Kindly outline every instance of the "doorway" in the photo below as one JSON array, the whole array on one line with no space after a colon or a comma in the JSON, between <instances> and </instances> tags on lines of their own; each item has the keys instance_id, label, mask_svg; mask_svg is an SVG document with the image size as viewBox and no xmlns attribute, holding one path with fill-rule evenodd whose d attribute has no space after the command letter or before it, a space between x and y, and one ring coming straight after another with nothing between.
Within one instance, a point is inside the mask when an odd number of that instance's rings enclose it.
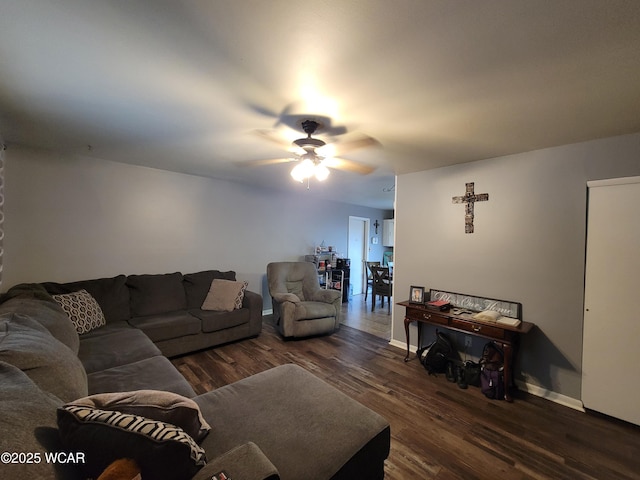
<instances>
[{"instance_id":1,"label":"doorway","mask_svg":"<svg viewBox=\"0 0 640 480\"><path fill-rule=\"evenodd\" d=\"M637 213L637 206L640 202L640 177L625 178L588 182L588 207L583 339L582 380L582 400L585 407L640 425L640 413L637 406L640 390L637 382L631 380L629 369L640 361L640 330L638 323L640 280L640 257L637 250L640 239L640 218Z\"/></svg>"},{"instance_id":2,"label":"doorway","mask_svg":"<svg viewBox=\"0 0 640 480\"><path fill-rule=\"evenodd\" d=\"M362 217L349 216L348 241L348 257L351 261L350 280L350 286L351 290L348 294L358 295L363 294L366 287L366 272L364 268L364 263L368 257L367 240L368 236L370 219Z\"/></svg>"}]
</instances>

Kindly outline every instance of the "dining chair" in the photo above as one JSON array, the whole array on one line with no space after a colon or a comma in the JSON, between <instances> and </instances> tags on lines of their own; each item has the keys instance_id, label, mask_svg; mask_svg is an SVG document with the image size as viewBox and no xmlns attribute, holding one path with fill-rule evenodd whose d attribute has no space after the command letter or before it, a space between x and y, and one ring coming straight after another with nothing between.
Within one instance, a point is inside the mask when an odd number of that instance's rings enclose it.
<instances>
[{"instance_id":1,"label":"dining chair","mask_svg":"<svg viewBox=\"0 0 640 480\"><path fill-rule=\"evenodd\" d=\"M368 297L368 293L369 287L371 287L373 292L373 274L371 270L372 265L373 266L380 266L381 262L378 261L376 262L365 261L366 270L367 274L367 282L365 290L365 304L366 302Z\"/></svg>"},{"instance_id":2,"label":"dining chair","mask_svg":"<svg viewBox=\"0 0 640 480\"><path fill-rule=\"evenodd\" d=\"M372 266L371 269L373 276L372 299L372 306L371 311L374 311L377 296L381 296L381 307L384 307L384 298L386 295L388 302L388 312L390 315L390 310L393 285L392 279L390 277L388 267Z\"/></svg>"}]
</instances>

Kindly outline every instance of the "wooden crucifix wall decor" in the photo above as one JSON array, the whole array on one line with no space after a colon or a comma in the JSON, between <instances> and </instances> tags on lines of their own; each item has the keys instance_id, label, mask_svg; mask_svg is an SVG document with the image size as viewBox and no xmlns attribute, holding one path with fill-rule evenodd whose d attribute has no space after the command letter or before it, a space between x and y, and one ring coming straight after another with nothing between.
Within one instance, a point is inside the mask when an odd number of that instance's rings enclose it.
<instances>
[{"instance_id":1,"label":"wooden crucifix wall decor","mask_svg":"<svg viewBox=\"0 0 640 480\"><path fill-rule=\"evenodd\" d=\"M474 226L473 222L474 218L474 206L475 202L484 201L488 201L489 197L489 193L477 194L474 193L474 182L466 183L466 192L464 196L457 196L452 198L452 203L457 204L465 203L465 233L474 233Z\"/></svg>"}]
</instances>

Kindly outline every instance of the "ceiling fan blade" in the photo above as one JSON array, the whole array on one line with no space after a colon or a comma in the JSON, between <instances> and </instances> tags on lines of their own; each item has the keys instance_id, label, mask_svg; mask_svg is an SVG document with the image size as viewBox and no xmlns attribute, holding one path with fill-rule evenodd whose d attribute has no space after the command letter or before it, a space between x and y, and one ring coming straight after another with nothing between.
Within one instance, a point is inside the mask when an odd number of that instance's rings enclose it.
<instances>
[{"instance_id":1,"label":"ceiling fan blade","mask_svg":"<svg viewBox=\"0 0 640 480\"><path fill-rule=\"evenodd\" d=\"M248 102L247 107L252 111L260 115L271 118L277 119L279 115L278 113L272 110L265 106L252 102Z\"/></svg>"},{"instance_id":2,"label":"ceiling fan blade","mask_svg":"<svg viewBox=\"0 0 640 480\"><path fill-rule=\"evenodd\" d=\"M347 153L358 149L375 146L380 146L380 142L373 138L369 136L363 134L359 134L349 139L336 142L332 144L333 150L333 154L337 156L341 156Z\"/></svg>"},{"instance_id":3,"label":"ceiling fan blade","mask_svg":"<svg viewBox=\"0 0 640 480\"><path fill-rule=\"evenodd\" d=\"M278 135L272 130L259 129L252 131L257 135L264 139L276 144L281 148L290 149L291 147L291 143L285 139L282 138Z\"/></svg>"},{"instance_id":4,"label":"ceiling fan blade","mask_svg":"<svg viewBox=\"0 0 640 480\"><path fill-rule=\"evenodd\" d=\"M277 127L283 123L283 118L284 118L290 114L294 107L294 103L288 103L283 109L277 116L277 120L275 124L274 123L274 127Z\"/></svg>"},{"instance_id":5,"label":"ceiling fan blade","mask_svg":"<svg viewBox=\"0 0 640 480\"><path fill-rule=\"evenodd\" d=\"M283 163L294 162L298 160L297 158L277 158L275 159L265 159L236 162L238 166L248 167L252 167L272 165Z\"/></svg>"},{"instance_id":6,"label":"ceiling fan blade","mask_svg":"<svg viewBox=\"0 0 640 480\"><path fill-rule=\"evenodd\" d=\"M346 126L326 126L322 132L323 133L330 136L338 136L346 134L348 130Z\"/></svg>"},{"instance_id":7,"label":"ceiling fan blade","mask_svg":"<svg viewBox=\"0 0 640 480\"><path fill-rule=\"evenodd\" d=\"M377 169L371 166L367 165L354 161L336 157L328 158L323 160L323 164L328 167L340 170L357 173L363 175L367 175L371 173Z\"/></svg>"},{"instance_id":8,"label":"ceiling fan blade","mask_svg":"<svg viewBox=\"0 0 640 480\"><path fill-rule=\"evenodd\" d=\"M292 103L287 104L281 111L276 111L265 105L261 104L257 102L248 100L245 103L248 109L253 112L265 117L272 118L275 122L274 127L279 126L282 122L283 116L288 116L294 107L294 104Z\"/></svg>"}]
</instances>

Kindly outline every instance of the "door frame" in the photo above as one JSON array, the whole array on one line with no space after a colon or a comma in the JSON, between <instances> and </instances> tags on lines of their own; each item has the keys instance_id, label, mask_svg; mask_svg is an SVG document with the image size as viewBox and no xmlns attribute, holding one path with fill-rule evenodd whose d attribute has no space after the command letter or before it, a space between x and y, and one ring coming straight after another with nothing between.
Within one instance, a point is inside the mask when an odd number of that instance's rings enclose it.
<instances>
[{"instance_id":1,"label":"door frame","mask_svg":"<svg viewBox=\"0 0 640 480\"><path fill-rule=\"evenodd\" d=\"M368 236L370 229L370 218L350 215L349 217L348 234L347 244L348 248L347 253L347 257L353 262L354 259L349 248L351 237L357 233L362 235L362 242L361 263L362 267L361 284L361 292L353 292L354 294L361 294L365 293L364 289L366 289L366 272L364 268L364 262L368 260L369 251ZM364 223L364 229L360 232L356 232L352 231L351 224L351 219L365 222Z\"/></svg>"}]
</instances>

